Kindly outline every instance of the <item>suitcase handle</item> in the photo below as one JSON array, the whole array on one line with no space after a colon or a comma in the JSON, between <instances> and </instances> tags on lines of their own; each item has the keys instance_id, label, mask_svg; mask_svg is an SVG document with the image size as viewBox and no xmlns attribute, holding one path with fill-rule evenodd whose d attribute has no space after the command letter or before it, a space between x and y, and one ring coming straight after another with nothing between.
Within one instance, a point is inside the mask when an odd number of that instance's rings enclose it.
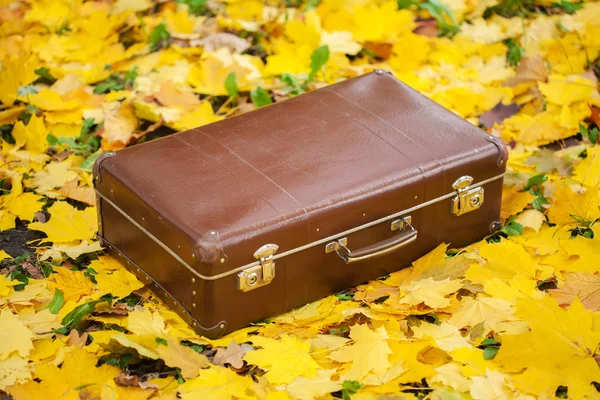
<instances>
[{"instance_id":1,"label":"suitcase handle","mask_svg":"<svg viewBox=\"0 0 600 400\"><path fill-rule=\"evenodd\" d=\"M388 254L397 250L417 240L418 231L407 221L405 221L406 227L401 234L366 247L353 251L346 247L347 241L345 237L337 241L339 245L338 249L335 250L339 257L348 264L376 257Z\"/></svg>"}]
</instances>

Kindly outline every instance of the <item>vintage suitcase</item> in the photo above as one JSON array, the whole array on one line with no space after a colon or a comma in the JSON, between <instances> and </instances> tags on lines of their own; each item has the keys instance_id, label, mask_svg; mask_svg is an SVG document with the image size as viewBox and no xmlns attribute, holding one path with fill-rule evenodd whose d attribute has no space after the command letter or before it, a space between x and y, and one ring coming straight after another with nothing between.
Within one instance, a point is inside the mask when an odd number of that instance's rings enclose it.
<instances>
[{"instance_id":1,"label":"vintage suitcase","mask_svg":"<svg viewBox=\"0 0 600 400\"><path fill-rule=\"evenodd\" d=\"M472 243L498 228L503 177L508 151L501 140L486 133L400 82L387 71L380 70L238 116L113 153L105 153L95 164L95 188L98 196L99 236L101 243L203 336L215 338L246 325L405 267L444 241L456 247Z\"/></svg>"}]
</instances>

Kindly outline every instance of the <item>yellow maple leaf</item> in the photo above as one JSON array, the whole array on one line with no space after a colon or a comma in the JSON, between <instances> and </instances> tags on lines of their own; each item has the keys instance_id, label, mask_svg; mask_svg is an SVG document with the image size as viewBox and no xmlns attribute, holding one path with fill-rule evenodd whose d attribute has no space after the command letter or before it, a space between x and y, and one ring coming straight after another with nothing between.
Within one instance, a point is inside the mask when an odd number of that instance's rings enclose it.
<instances>
[{"instance_id":1,"label":"yellow maple leaf","mask_svg":"<svg viewBox=\"0 0 600 400\"><path fill-rule=\"evenodd\" d=\"M478 284L483 283L487 280L496 277L500 279L509 279L520 273L532 279L536 279L536 273L538 265L533 258L521 245L508 240L503 240L498 243L487 243L482 246L479 251L480 256L487 260L486 265L473 264L466 273L466 278L473 283Z\"/></svg>"},{"instance_id":2,"label":"yellow maple leaf","mask_svg":"<svg viewBox=\"0 0 600 400\"><path fill-rule=\"evenodd\" d=\"M587 157L579 162L575 167L573 171L573 177L588 187L597 188L600 183L600 147L596 146L586 149Z\"/></svg>"},{"instance_id":3,"label":"yellow maple leaf","mask_svg":"<svg viewBox=\"0 0 600 400\"><path fill-rule=\"evenodd\" d=\"M451 318L448 319L448 323L453 325L459 329L467 327L473 327L478 324L483 323L486 328L495 330L500 323L517 321L520 319L515 316L510 303L504 300L479 296L475 299L469 298L464 299L452 314Z\"/></svg>"},{"instance_id":4,"label":"yellow maple leaf","mask_svg":"<svg viewBox=\"0 0 600 400\"><path fill-rule=\"evenodd\" d=\"M57 244L53 245L51 249L47 250L40 256L40 260L44 261L50 258L56 263L62 263L64 260L63 253L73 259L77 259L80 255L88 253L99 252L102 250L100 243L96 241L91 242L87 240L84 240L80 242L76 241L71 243Z\"/></svg>"},{"instance_id":5,"label":"yellow maple leaf","mask_svg":"<svg viewBox=\"0 0 600 400\"><path fill-rule=\"evenodd\" d=\"M91 261L89 267L94 269L98 273L106 273L111 271L115 271L124 267L113 257L107 255L103 255L94 260Z\"/></svg>"},{"instance_id":6,"label":"yellow maple leaf","mask_svg":"<svg viewBox=\"0 0 600 400\"><path fill-rule=\"evenodd\" d=\"M501 347L494 361L505 371L513 373L514 388L538 395L553 396L559 385L568 387L570 397L581 398L589 392L592 382L600 381L600 373L594 357L600 343L600 333L592 329L593 313L584 309L578 300L574 301L568 311L561 309L553 298L547 297L540 300L520 299L517 304L517 315L528 323L530 331L516 335L503 335Z\"/></svg>"},{"instance_id":7,"label":"yellow maple leaf","mask_svg":"<svg viewBox=\"0 0 600 400\"><path fill-rule=\"evenodd\" d=\"M0 250L0 261L8 258L13 258L10 255L3 250Z\"/></svg>"},{"instance_id":8,"label":"yellow maple leaf","mask_svg":"<svg viewBox=\"0 0 600 400\"><path fill-rule=\"evenodd\" d=\"M249 377L243 377L239 375L227 368L217 367L212 367L209 369L203 370L199 377L187 380L185 383L179 386L179 391L183 400L193 400L201 398L206 400L237 399L251 399L255 396L249 396L246 391L252 386L253 382Z\"/></svg>"},{"instance_id":9,"label":"yellow maple leaf","mask_svg":"<svg viewBox=\"0 0 600 400\"><path fill-rule=\"evenodd\" d=\"M142 337L134 335L117 334L111 338L115 340L124 347L128 347L136 350L141 356L155 360L161 358L155 350L157 344L154 338L151 340L146 340L147 338Z\"/></svg>"},{"instance_id":10,"label":"yellow maple leaf","mask_svg":"<svg viewBox=\"0 0 600 400\"><path fill-rule=\"evenodd\" d=\"M52 287L62 291L64 296L65 301L74 300L76 303L81 297L90 295L93 290L93 284L89 278L85 276L83 271L73 271L65 267L57 267L55 270L56 274L52 274L49 278Z\"/></svg>"},{"instance_id":11,"label":"yellow maple leaf","mask_svg":"<svg viewBox=\"0 0 600 400\"><path fill-rule=\"evenodd\" d=\"M470 393L473 398L478 400L497 399L507 399L512 398L511 391L511 383L510 376L498 371L488 370L484 376L476 376L472 378L472 384L470 388Z\"/></svg>"},{"instance_id":12,"label":"yellow maple leaf","mask_svg":"<svg viewBox=\"0 0 600 400\"><path fill-rule=\"evenodd\" d=\"M457 280L452 281L448 278L444 280L436 281L430 277L418 281L414 281L400 286L401 295L399 301L400 304L417 305L422 303L432 308L443 308L449 306L451 301L445 297L459 290L463 285L461 281Z\"/></svg>"},{"instance_id":13,"label":"yellow maple leaf","mask_svg":"<svg viewBox=\"0 0 600 400\"><path fill-rule=\"evenodd\" d=\"M27 360L16 355L0 362L0 390L4 390L9 386L20 383L23 383L31 379L31 372L28 366Z\"/></svg>"},{"instance_id":14,"label":"yellow maple leaf","mask_svg":"<svg viewBox=\"0 0 600 400\"><path fill-rule=\"evenodd\" d=\"M212 95L228 95L224 85L225 80L230 73L235 73L239 90L247 90L252 87L255 82L261 78L262 64L260 58L248 55L232 54L231 51L224 47L212 52L204 52L198 66L194 66L187 77L187 81L194 87L197 92Z\"/></svg>"},{"instance_id":15,"label":"yellow maple leaf","mask_svg":"<svg viewBox=\"0 0 600 400\"><path fill-rule=\"evenodd\" d=\"M37 68L35 59L24 52L8 57L2 60L2 67L0 71L0 100L5 108L13 105L17 98L17 94L20 86L27 85L36 79L36 75L33 71Z\"/></svg>"},{"instance_id":16,"label":"yellow maple leaf","mask_svg":"<svg viewBox=\"0 0 600 400\"><path fill-rule=\"evenodd\" d=\"M451 387L455 390L461 392L467 392L471 385L471 381L463 375L459 365L455 363L449 363L435 368L436 374L429 380L432 384L439 383L445 386Z\"/></svg>"},{"instance_id":17,"label":"yellow maple leaf","mask_svg":"<svg viewBox=\"0 0 600 400\"><path fill-rule=\"evenodd\" d=\"M449 352L457 348L464 347L471 347L467 338L463 337L458 329L454 326L445 322L443 322L438 325L426 323L421 323L420 325L412 327L414 337L420 339L426 337L433 339L437 347L445 351Z\"/></svg>"},{"instance_id":18,"label":"yellow maple leaf","mask_svg":"<svg viewBox=\"0 0 600 400\"><path fill-rule=\"evenodd\" d=\"M387 341L389 337L385 327L381 326L373 332L366 324L352 326L350 330L350 337L354 342L353 344L344 348L331 353L328 357L334 361L345 362L353 362L346 375L349 380L361 380L371 371L380 376L384 376L391 366L390 357L392 351Z\"/></svg>"},{"instance_id":19,"label":"yellow maple leaf","mask_svg":"<svg viewBox=\"0 0 600 400\"><path fill-rule=\"evenodd\" d=\"M62 186L67 182L78 178L77 173L73 169L73 158L69 158L60 162L52 162L46 165L43 170L33 173L31 179L26 182L27 186L36 189L37 194L42 194L48 197L55 198L59 197L59 191L55 189Z\"/></svg>"},{"instance_id":20,"label":"yellow maple leaf","mask_svg":"<svg viewBox=\"0 0 600 400\"><path fill-rule=\"evenodd\" d=\"M48 149L49 145L46 139L47 135L47 131L45 127L43 118L33 115L27 125L20 121L17 121L12 132L16 142L17 146L22 147L26 150L36 153L43 153Z\"/></svg>"},{"instance_id":21,"label":"yellow maple leaf","mask_svg":"<svg viewBox=\"0 0 600 400\"><path fill-rule=\"evenodd\" d=\"M194 108L181 114L179 118L171 123L166 124L176 130L181 131L190 129L221 120L222 116L215 115L210 102L203 102Z\"/></svg>"},{"instance_id":22,"label":"yellow maple leaf","mask_svg":"<svg viewBox=\"0 0 600 400\"><path fill-rule=\"evenodd\" d=\"M329 369L327 370L319 370L315 378L310 379L303 377L299 377L286 386L286 391L294 398L305 400L315 399L321 396L341 390L342 386L340 382L332 379L332 375L337 371L334 369Z\"/></svg>"},{"instance_id":23,"label":"yellow maple leaf","mask_svg":"<svg viewBox=\"0 0 600 400\"><path fill-rule=\"evenodd\" d=\"M72 110L77 108L80 106L78 102L74 100L63 100L60 94L53 90L47 89L35 94L30 94L28 97L28 102L33 105L43 110L48 111L59 111Z\"/></svg>"},{"instance_id":24,"label":"yellow maple leaf","mask_svg":"<svg viewBox=\"0 0 600 400\"><path fill-rule=\"evenodd\" d=\"M38 364L35 370L35 376L42 382L31 381L24 385L18 385L8 388L8 392L17 398L45 398L78 399L80 391L85 387L92 396L99 395L105 383L114 379L121 372L118 368L105 364L96 368L97 357L81 348L75 348L65 355L64 361L60 368L50 362Z\"/></svg>"},{"instance_id":25,"label":"yellow maple leaf","mask_svg":"<svg viewBox=\"0 0 600 400\"><path fill-rule=\"evenodd\" d=\"M158 345L156 351L165 362L165 364L171 367L180 369L182 376L187 379L194 378L198 376L200 369L208 367L209 363L207 357L198 353L189 347L181 345L178 340L168 335L166 338L168 346Z\"/></svg>"},{"instance_id":26,"label":"yellow maple leaf","mask_svg":"<svg viewBox=\"0 0 600 400\"><path fill-rule=\"evenodd\" d=\"M502 198L501 217L503 220L507 218L512 215L516 214L522 211L536 197L532 195L527 191L523 192L517 191L517 189L513 187L514 188L504 188L503 191Z\"/></svg>"},{"instance_id":27,"label":"yellow maple leaf","mask_svg":"<svg viewBox=\"0 0 600 400\"><path fill-rule=\"evenodd\" d=\"M246 362L257 366L267 371L266 376L269 381L273 384L285 384L289 383L301 375L310 378L316 376L316 372L319 367L310 354L310 342L296 339L288 335L284 335L278 340L257 336L250 339L253 344L263 348L247 353L243 358Z\"/></svg>"},{"instance_id":28,"label":"yellow maple leaf","mask_svg":"<svg viewBox=\"0 0 600 400\"><path fill-rule=\"evenodd\" d=\"M526 229L531 229L538 233L543 224L546 220L544 214L537 210L531 209L532 210L527 210L519 214L514 220L519 223Z\"/></svg>"},{"instance_id":29,"label":"yellow maple leaf","mask_svg":"<svg viewBox=\"0 0 600 400\"><path fill-rule=\"evenodd\" d=\"M95 276L98 285L98 289L104 293L110 293L117 297L122 298L126 297L132 292L141 288L144 286L132 273L122 268L110 274L99 274Z\"/></svg>"},{"instance_id":30,"label":"yellow maple leaf","mask_svg":"<svg viewBox=\"0 0 600 400\"><path fill-rule=\"evenodd\" d=\"M598 229L594 229L594 238L590 239L580 236L573 239L563 240L561 242L562 247L567 254L571 257L570 262L559 268L562 270L572 272L585 272L594 273L598 271L598 267L600 260L600 252L598 251L600 248L600 239Z\"/></svg>"},{"instance_id":31,"label":"yellow maple leaf","mask_svg":"<svg viewBox=\"0 0 600 400\"><path fill-rule=\"evenodd\" d=\"M43 197L30 192L24 192L10 199L4 206L6 211L19 218L22 220L33 221L35 213L41 209L43 205L40 201Z\"/></svg>"},{"instance_id":32,"label":"yellow maple leaf","mask_svg":"<svg viewBox=\"0 0 600 400\"><path fill-rule=\"evenodd\" d=\"M495 277L492 278L483 282L484 291L489 295L497 299L501 299L513 304L515 303L518 298L543 298L545 293L537 289L537 281L521 274L516 274L513 278L508 281Z\"/></svg>"},{"instance_id":33,"label":"yellow maple leaf","mask_svg":"<svg viewBox=\"0 0 600 400\"><path fill-rule=\"evenodd\" d=\"M558 225L575 224L577 220L592 221L600 217L600 199L597 188L572 187L571 185L558 183L554 195L554 199L547 213L550 221Z\"/></svg>"},{"instance_id":34,"label":"yellow maple leaf","mask_svg":"<svg viewBox=\"0 0 600 400\"><path fill-rule=\"evenodd\" d=\"M19 318L8 309L2 309L0 312L0 326L2 327L0 330L0 361L5 360L14 353L18 353L22 357L27 357L30 352L33 348L32 340L33 336L32 332L27 328Z\"/></svg>"},{"instance_id":35,"label":"yellow maple leaf","mask_svg":"<svg viewBox=\"0 0 600 400\"><path fill-rule=\"evenodd\" d=\"M540 90L547 100L548 102L559 105L569 105L575 102L580 101L588 100L596 90L594 83L590 80L577 75L566 77L558 75L550 75L548 83L540 82L538 85Z\"/></svg>"},{"instance_id":36,"label":"yellow maple leaf","mask_svg":"<svg viewBox=\"0 0 600 400\"><path fill-rule=\"evenodd\" d=\"M29 225L30 229L42 231L47 234L49 241L58 243L89 239L93 238L97 228L97 217L95 207L89 207L81 211L63 201L56 201L48 210L51 216L50 220L45 223L35 222Z\"/></svg>"}]
</instances>

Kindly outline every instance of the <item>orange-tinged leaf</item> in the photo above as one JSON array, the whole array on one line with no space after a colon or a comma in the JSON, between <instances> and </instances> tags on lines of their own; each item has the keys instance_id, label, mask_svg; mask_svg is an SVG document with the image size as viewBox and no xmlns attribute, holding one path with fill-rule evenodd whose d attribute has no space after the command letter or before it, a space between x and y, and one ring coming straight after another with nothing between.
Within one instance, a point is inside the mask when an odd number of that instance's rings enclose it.
<instances>
[{"instance_id":1,"label":"orange-tinged leaf","mask_svg":"<svg viewBox=\"0 0 600 400\"><path fill-rule=\"evenodd\" d=\"M77 180L72 180L62 185L59 191L61 194L68 198L79 201L88 205L93 206L95 205L95 194L93 189L88 187L80 187Z\"/></svg>"},{"instance_id":2,"label":"orange-tinged leaf","mask_svg":"<svg viewBox=\"0 0 600 400\"><path fill-rule=\"evenodd\" d=\"M134 109L130 103L110 103L104 106L104 130L102 136L102 145L105 150L117 150L125 147L129 142L133 136L138 125L138 121L135 115Z\"/></svg>"},{"instance_id":3,"label":"orange-tinged leaf","mask_svg":"<svg viewBox=\"0 0 600 400\"><path fill-rule=\"evenodd\" d=\"M84 272L80 271L73 271L63 267L58 267L54 270L58 273L51 275L49 279L52 284L52 287L62 291L64 296L65 301L73 300L74 301L78 301L81 297L90 295L93 290L93 284L89 278L84 275Z\"/></svg>"},{"instance_id":4,"label":"orange-tinged leaf","mask_svg":"<svg viewBox=\"0 0 600 400\"><path fill-rule=\"evenodd\" d=\"M575 272L573 273L564 274L564 287L550 291L551 296L555 298L559 305L563 305L570 306L577 298L587 310L596 312L600 311L600 277L590 273L583 273Z\"/></svg>"}]
</instances>

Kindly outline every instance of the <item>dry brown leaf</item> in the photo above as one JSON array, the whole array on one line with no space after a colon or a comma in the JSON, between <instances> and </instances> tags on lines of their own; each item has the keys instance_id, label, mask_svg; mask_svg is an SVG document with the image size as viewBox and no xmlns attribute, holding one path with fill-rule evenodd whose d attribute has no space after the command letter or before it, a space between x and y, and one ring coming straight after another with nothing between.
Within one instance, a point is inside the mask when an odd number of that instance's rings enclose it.
<instances>
[{"instance_id":1,"label":"dry brown leaf","mask_svg":"<svg viewBox=\"0 0 600 400\"><path fill-rule=\"evenodd\" d=\"M242 53L250 47L250 44L245 40L236 35L229 33L222 32L220 33L216 33L205 37L201 39L196 39L190 40L190 46L194 47L201 46L208 52L212 52L220 48L225 47L237 53Z\"/></svg>"},{"instance_id":2,"label":"dry brown leaf","mask_svg":"<svg viewBox=\"0 0 600 400\"><path fill-rule=\"evenodd\" d=\"M88 332L84 332L81 336L76 329L72 329L69 334L68 337L67 344L70 346L84 347L86 344L88 337Z\"/></svg>"},{"instance_id":3,"label":"dry brown leaf","mask_svg":"<svg viewBox=\"0 0 600 400\"><path fill-rule=\"evenodd\" d=\"M228 364L237 369L241 368L243 366L243 362L242 357L244 356L244 352L241 347L232 340L226 349L219 347L213 359L213 363L217 365L224 366Z\"/></svg>"},{"instance_id":4,"label":"dry brown leaf","mask_svg":"<svg viewBox=\"0 0 600 400\"><path fill-rule=\"evenodd\" d=\"M594 105L588 105L591 111L591 115L590 117L593 122L599 127L600 127L600 108Z\"/></svg>"},{"instance_id":5,"label":"dry brown leaf","mask_svg":"<svg viewBox=\"0 0 600 400\"><path fill-rule=\"evenodd\" d=\"M517 113L521 109L517 104L513 103L506 105L500 102L490 110L482 114L479 119L481 125L487 128L493 127L496 123L500 124L507 118Z\"/></svg>"},{"instance_id":6,"label":"dry brown leaf","mask_svg":"<svg viewBox=\"0 0 600 400\"><path fill-rule=\"evenodd\" d=\"M539 54L533 57L523 57L521 60L519 65L516 69L516 75L513 77L505 81L502 85L504 86L513 87L523 83L534 82L538 81L545 82L547 81L549 72L544 61Z\"/></svg>"},{"instance_id":7,"label":"dry brown leaf","mask_svg":"<svg viewBox=\"0 0 600 400\"><path fill-rule=\"evenodd\" d=\"M84 188L79 186L78 180L73 180L64 184L59 190L61 194L68 198L79 201L91 206L95 206L95 197L93 188L86 187Z\"/></svg>"},{"instance_id":8,"label":"dry brown leaf","mask_svg":"<svg viewBox=\"0 0 600 400\"><path fill-rule=\"evenodd\" d=\"M564 274L565 284L562 288L550 291L550 294L557 300L560 305L570 305L577 297L586 309L596 312L600 310L600 277L595 274L574 272L573 273Z\"/></svg>"},{"instance_id":9,"label":"dry brown leaf","mask_svg":"<svg viewBox=\"0 0 600 400\"><path fill-rule=\"evenodd\" d=\"M138 125L138 120L135 115L135 111L132 105L124 102L120 106L110 105L105 105L104 110L104 124L102 132L102 147L106 150L118 150L124 148L130 141Z\"/></svg>"},{"instance_id":10,"label":"dry brown leaf","mask_svg":"<svg viewBox=\"0 0 600 400\"><path fill-rule=\"evenodd\" d=\"M157 390L160 388L157 384L149 382L143 378L138 377L137 375L133 375L127 372L121 372L118 376L114 378L115 383L120 386L124 386L139 387L142 389L148 389Z\"/></svg>"}]
</instances>

